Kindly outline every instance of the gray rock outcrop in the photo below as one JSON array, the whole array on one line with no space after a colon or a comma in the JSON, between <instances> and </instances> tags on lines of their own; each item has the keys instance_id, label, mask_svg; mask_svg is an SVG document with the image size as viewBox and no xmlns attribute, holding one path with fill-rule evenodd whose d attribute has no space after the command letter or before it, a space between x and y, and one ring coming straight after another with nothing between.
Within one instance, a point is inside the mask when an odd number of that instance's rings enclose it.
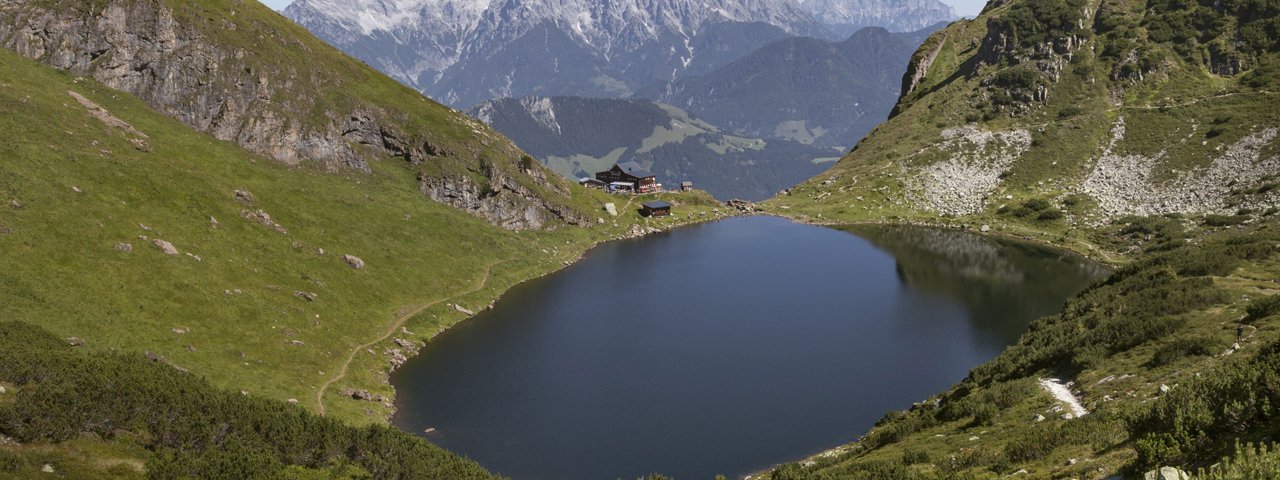
<instances>
[{"instance_id":1,"label":"gray rock outcrop","mask_svg":"<svg viewBox=\"0 0 1280 480\"><path fill-rule=\"evenodd\" d=\"M304 126L279 112L306 108L302 105L281 105L288 81L277 82L273 75L252 66L249 52L224 48L203 38L198 30L175 19L174 12L151 1L130 2L114 1L92 15L74 16L64 9L40 8L27 2L0 0L0 11L16 18L0 25L0 45L54 67L94 79L110 87L139 96L153 107L192 127L292 166L310 160L334 169L341 167L369 170L365 160L353 150L351 138L365 133L345 115L330 111L330 122L323 126Z\"/></svg>"},{"instance_id":2,"label":"gray rock outcrop","mask_svg":"<svg viewBox=\"0 0 1280 480\"><path fill-rule=\"evenodd\" d=\"M166 255L178 255L179 252L174 245L170 242L160 239L154 239L152 242L153 246L157 248L162 251Z\"/></svg>"},{"instance_id":3,"label":"gray rock outcrop","mask_svg":"<svg viewBox=\"0 0 1280 480\"><path fill-rule=\"evenodd\" d=\"M486 165L486 171L481 180L469 175L443 177L419 175L420 190L431 199L480 216L499 226L513 230L540 229L553 220L558 220L575 225L588 225L591 218L567 206L555 205L544 201L528 186L523 184L515 177L500 171L496 166Z\"/></svg>"}]
</instances>

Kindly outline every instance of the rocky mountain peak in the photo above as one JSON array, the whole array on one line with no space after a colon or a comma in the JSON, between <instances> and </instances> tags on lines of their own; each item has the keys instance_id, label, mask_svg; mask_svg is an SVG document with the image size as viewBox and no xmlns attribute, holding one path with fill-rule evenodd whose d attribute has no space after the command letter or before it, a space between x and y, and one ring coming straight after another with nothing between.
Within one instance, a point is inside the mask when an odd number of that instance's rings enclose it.
<instances>
[{"instance_id":1,"label":"rocky mountain peak","mask_svg":"<svg viewBox=\"0 0 1280 480\"><path fill-rule=\"evenodd\" d=\"M370 0L359 2L339 0L298 0L288 9L295 12L309 10L366 35L378 30L390 31L401 25L415 21L418 16L440 11L439 7L446 2L423 0ZM473 5L485 6L488 2L469 2ZM450 2L465 6L468 2ZM460 9L451 8L454 12Z\"/></svg>"},{"instance_id":2,"label":"rocky mountain peak","mask_svg":"<svg viewBox=\"0 0 1280 480\"><path fill-rule=\"evenodd\" d=\"M952 8L938 0L905 0L897 1L875 0L798 0L798 5L840 35L846 35L868 26L881 26L893 31L904 32L918 30L937 23L955 20L957 16Z\"/></svg>"},{"instance_id":3,"label":"rocky mountain peak","mask_svg":"<svg viewBox=\"0 0 1280 480\"><path fill-rule=\"evenodd\" d=\"M726 62L724 50L744 54L782 35L828 36L828 30L792 0L625 0L619 1L567 0L299 0L284 11L288 17L334 45L433 97L463 109L493 97L572 94L611 97L625 97L639 88L673 78L690 69L708 70ZM731 23L738 28L716 28Z\"/></svg>"}]
</instances>

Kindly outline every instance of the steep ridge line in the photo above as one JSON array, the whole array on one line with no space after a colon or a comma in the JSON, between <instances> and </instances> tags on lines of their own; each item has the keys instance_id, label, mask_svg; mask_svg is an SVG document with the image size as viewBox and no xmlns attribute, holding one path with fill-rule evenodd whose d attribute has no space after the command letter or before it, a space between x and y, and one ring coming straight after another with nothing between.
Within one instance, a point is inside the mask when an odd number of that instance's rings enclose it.
<instances>
[{"instance_id":1,"label":"steep ridge line","mask_svg":"<svg viewBox=\"0 0 1280 480\"><path fill-rule=\"evenodd\" d=\"M421 313L427 309L444 301L474 293L484 288L487 284L492 268L508 260L497 260L486 265L482 276L480 276L475 286L470 290L423 304L396 318L384 334L369 342L355 347L348 356L341 366L338 372L321 386L316 395L317 407L317 414L325 417L326 410L323 397L330 386L345 377L351 364L356 356L362 351L388 339L411 318Z\"/></svg>"}]
</instances>

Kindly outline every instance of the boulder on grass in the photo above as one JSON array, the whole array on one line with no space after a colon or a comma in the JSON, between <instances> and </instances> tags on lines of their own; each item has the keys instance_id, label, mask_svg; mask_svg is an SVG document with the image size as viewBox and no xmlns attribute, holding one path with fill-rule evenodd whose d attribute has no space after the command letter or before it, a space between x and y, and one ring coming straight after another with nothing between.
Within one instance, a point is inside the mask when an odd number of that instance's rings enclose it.
<instances>
[{"instance_id":1,"label":"boulder on grass","mask_svg":"<svg viewBox=\"0 0 1280 480\"><path fill-rule=\"evenodd\" d=\"M167 241L160 239L154 239L152 242L153 246L161 250L164 254L169 255L178 255L179 252L173 244Z\"/></svg>"},{"instance_id":2,"label":"boulder on grass","mask_svg":"<svg viewBox=\"0 0 1280 480\"><path fill-rule=\"evenodd\" d=\"M351 255L347 254L342 256L342 260L348 264L351 268L359 270L365 268L365 262L358 257Z\"/></svg>"}]
</instances>

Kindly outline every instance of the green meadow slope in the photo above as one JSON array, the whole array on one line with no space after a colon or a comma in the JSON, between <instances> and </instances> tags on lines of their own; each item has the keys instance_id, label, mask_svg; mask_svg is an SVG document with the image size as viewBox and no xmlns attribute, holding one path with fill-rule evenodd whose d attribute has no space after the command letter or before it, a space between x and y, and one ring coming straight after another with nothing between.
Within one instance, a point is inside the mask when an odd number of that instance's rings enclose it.
<instances>
[{"instance_id":1,"label":"green meadow slope","mask_svg":"<svg viewBox=\"0 0 1280 480\"><path fill-rule=\"evenodd\" d=\"M191 127L287 165L309 165L332 173L370 174L380 161L396 158L424 195L513 229L541 228L558 222L583 225L592 220L595 207L576 203L568 182L522 158L522 153L509 141L482 124L425 97L311 36L308 32L259 2L234 0L57 0L23 1L0 1L0 45L37 61L139 97L153 108Z\"/></svg>"},{"instance_id":2,"label":"green meadow slope","mask_svg":"<svg viewBox=\"0 0 1280 480\"><path fill-rule=\"evenodd\" d=\"M412 141L363 144L352 135L334 137L354 152L281 159L245 133L276 116L305 114L279 100L286 92L313 101L298 85L272 91L272 100L246 109L233 136L192 120L153 91L112 83L104 53L90 69L62 71L29 59L56 66L60 55L24 55L0 49L0 209L0 463L0 478L42 478L45 464L66 478L484 478L484 469L384 425L393 405L387 372L441 330L484 308L513 284L558 270L598 242L717 217L718 202L701 192L654 195L674 202L676 217L645 221L629 200L568 184L523 155L503 137L343 57L332 61L266 46L244 58L282 55L261 65L292 65L301 77L318 76L333 84L318 93L369 115L381 135ZM256 2L166 2L178 20L202 11L210 23L235 18L234 26L258 25L277 40L302 33ZM94 9L156 5L140 2L0 2L4 23L40 8L53 19L93 14ZM208 95L219 86L210 81L181 95L190 99ZM242 50L271 42L245 37L233 45ZM307 36L299 48L330 50ZM616 218L603 209L606 202L618 202ZM155 61L181 63L182 53ZM159 90L190 85L150 83ZM37 36L51 53L49 32ZM204 40L233 41L230 33ZM180 21L178 29L200 30Z\"/></svg>"},{"instance_id":3,"label":"green meadow slope","mask_svg":"<svg viewBox=\"0 0 1280 480\"><path fill-rule=\"evenodd\" d=\"M257 2L54 2L0 3L16 25L37 17L59 19L98 15L95 22L110 25L113 7L151 13L151 17L177 19L167 30L198 32L214 43L172 49L234 50L264 66L274 65L262 78L293 86L279 90L309 104L308 88L357 110L383 111L382 133L393 127L437 151L422 159L354 146L358 167L329 161L340 153L295 162L254 151L256 142L196 132L152 90L135 97L73 71L63 73L2 50L0 166L0 234L4 302L0 302L0 317L39 324L64 337L77 337L91 350L149 351L173 365L208 377L213 383L276 399L294 398L302 405L322 412L321 388L348 418L384 418L388 401L351 403L348 388L383 390L385 368L443 327L484 306L512 284L557 269L595 243L646 228L666 228L691 218L646 221L619 202L620 217L609 216L602 205L621 200L564 182L483 125L432 102L322 44ZM696 192L667 196L677 204L676 214L710 212L714 200ZM243 119L245 126L296 113L274 98L248 109L260 115ZM59 46L42 32L42 62L59 64L55 51L92 51L92 43ZM128 42L106 35L113 44L86 73L112 78L106 59ZM451 198L435 199L426 183L447 182ZM213 82L192 88L183 98L209 95L220 86ZM179 65L187 55L175 52L156 61ZM178 254L166 256L153 242L170 242ZM188 85L162 80L151 85L172 89ZM365 267L355 270L342 256L360 258ZM481 188L481 198L466 198L470 187ZM217 34L207 24L235 25ZM151 55L149 50L135 49L130 58ZM511 205L511 216L490 214Z\"/></svg>"},{"instance_id":4,"label":"green meadow slope","mask_svg":"<svg viewBox=\"0 0 1280 480\"><path fill-rule=\"evenodd\" d=\"M1280 430L1274 410L1280 346L1280 214L1280 104L1279 5L1273 1L1187 2L1116 0L1012 0L991 3L977 19L958 21L931 37L913 57L896 112L829 171L767 202L766 209L818 223L903 222L948 225L1058 244L1118 266L1116 273L1068 302L1061 314L1036 321L1020 341L995 360L974 369L963 382L904 411L890 413L858 441L761 475L778 480L821 478L1082 478L1137 477L1161 465L1193 470L1217 465L1207 478L1270 478L1280 473L1275 450L1252 451L1247 443L1275 441ZM1050 379L1058 379L1089 413L1079 417L1050 393ZM1239 451L1236 462L1218 463Z\"/></svg>"}]
</instances>

